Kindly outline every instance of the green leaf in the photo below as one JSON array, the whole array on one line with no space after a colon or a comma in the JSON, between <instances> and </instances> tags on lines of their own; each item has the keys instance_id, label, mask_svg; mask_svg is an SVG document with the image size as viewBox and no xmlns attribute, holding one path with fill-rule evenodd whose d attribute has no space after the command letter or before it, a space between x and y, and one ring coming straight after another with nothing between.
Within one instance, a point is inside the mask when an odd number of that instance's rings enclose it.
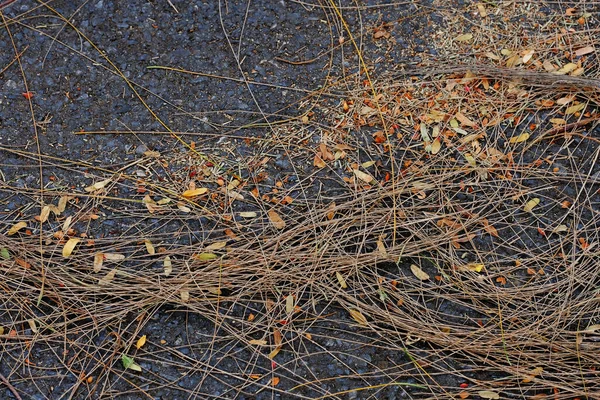
<instances>
[{"instance_id":1,"label":"green leaf","mask_svg":"<svg viewBox=\"0 0 600 400\"><path fill-rule=\"evenodd\" d=\"M0 257L5 260L9 260L10 258L10 254L7 248L2 247L0 250Z\"/></svg>"},{"instance_id":2,"label":"green leaf","mask_svg":"<svg viewBox=\"0 0 600 400\"><path fill-rule=\"evenodd\" d=\"M379 289L378 291L380 299L382 302L386 302L388 300L388 296L386 292L382 289Z\"/></svg>"},{"instance_id":3,"label":"green leaf","mask_svg":"<svg viewBox=\"0 0 600 400\"><path fill-rule=\"evenodd\" d=\"M212 253L202 253L191 256L195 259L201 261L207 261L215 259L218 257L216 254Z\"/></svg>"},{"instance_id":4,"label":"green leaf","mask_svg":"<svg viewBox=\"0 0 600 400\"><path fill-rule=\"evenodd\" d=\"M124 368L126 369L130 369L141 373L142 369L139 365L135 363L133 358L130 357L125 354L122 354L121 360Z\"/></svg>"}]
</instances>

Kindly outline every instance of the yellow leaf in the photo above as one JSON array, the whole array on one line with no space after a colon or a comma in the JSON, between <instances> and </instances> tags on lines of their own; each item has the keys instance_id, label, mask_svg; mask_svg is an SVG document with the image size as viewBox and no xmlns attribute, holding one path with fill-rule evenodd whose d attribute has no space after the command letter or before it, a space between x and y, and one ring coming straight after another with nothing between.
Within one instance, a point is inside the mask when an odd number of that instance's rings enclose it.
<instances>
[{"instance_id":1,"label":"yellow leaf","mask_svg":"<svg viewBox=\"0 0 600 400\"><path fill-rule=\"evenodd\" d=\"M103 263L104 259L104 254L102 253L96 253L94 257L93 270L96 273L98 273L102 268Z\"/></svg>"},{"instance_id":2,"label":"yellow leaf","mask_svg":"<svg viewBox=\"0 0 600 400\"><path fill-rule=\"evenodd\" d=\"M461 42L465 42L470 41L473 37L474 36L470 33L464 33L466 34L462 34L456 37L455 40Z\"/></svg>"},{"instance_id":3,"label":"yellow leaf","mask_svg":"<svg viewBox=\"0 0 600 400\"><path fill-rule=\"evenodd\" d=\"M26 227L27 225L27 223L23 221L22 221L15 224L8 230L7 235L13 235L21 229Z\"/></svg>"},{"instance_id":4,"label":"yellow leaf","mask_svg":"<svg viewBox=\"0 0 600 400\"><path fill-rule=\"evenodd\" d=\"M509 143L514 144L523 142L529 139L530 135L527 131L516 136L514 136L509 139Z\"/></svg>"},{"instance_id":5,"label":"yellow leaf","mask_svg":"<svg viewBox=\"0 0 600 400\"><path fill-rule=\"evenodd\" d=\"M180 292L180 296L182 301L187 303L189 301L190 295L188 290L181 290Z\"/></svg>"},{"instance_id":6,"label":"yellow leaf","mask_svg":"<svg viewBox=\"0 0 600 400\"><path fill-rule=\"evenodd\" d=\"M484 264L478 263L470 263L466 265L466 268L472 271L479 273L483 270L484 266Z\"/></svg>"},{"instance_id":7,"label":"yellow leaf","mask_svg":"<svg viewBox=\"0 0 600 400\"><path fill-rule=\"evenodd\" d=\"M28 319L27 321L30 327L32 332L34 333L38 333L38 329L36 325L36 323L34 319Z\"/></svg>"},{"instance_id":8,"label":"yellow leaf","mask_svg":"<svg viewBox=\"0 0 600 400\"><path fill-rule=\"evenodd\" d=\"M540 199L538 198L533 198L526 203L523 209L527 212L532 212L533 208L537 206L540 202Z\"/></svg>"},{"instance_id":9,"label":"yellow leaf","mask_svg":"<svg viewBox=\"0 0 600 400\"><path fill-rule=\"evenodd\" d=\"M354 309L350 309L349 312L352 318L361 325L367 325L367 321L364 315L359 311Z\"/></svg>"},{"instance_id":10,"label":"yellow leaf","mask_svg":"<svg viewBox=\"0 0 600 400\"><path fill-rule=\"evenodd\" d=\"M344 278L340 272L336 271L336 277L340 285L343 289L346 289L348 287L346 282Z\"/></svg>"},{"instance_id":11,"label":"yellow leaf","mask_svg":"<svg viewBox=\"0 0 600 400\"><path fill-rule=\"evenodd\" d=\"M365 169L366 169L372 166L377 162L375 161L367 161L369 162L365 162L360 165Z\"/></svg>"},{"instance_id":12,"label":"yellow leaf","mask_svg":"<svg viewBox=\"0 0 600 400\"><path fill-rule=\"evenodd\" d=\"M280 217L278 213L273 210L268 210L268 215L269 219L275 228L280 230L284 228L286 225L285 221Z\"/></svg>"},{"instance_id":13,"label":"yellow leaf","mask_svg":"<svg viewBox=\"0 0 600 400\"><path fill-rule=\"evenodd\" d=\"M566 124L566 120L562 118L553 118L549 120L552 124L557 125L564 125Z\"/></svg>"},{"instance_id":14,"label":"yellow leaf","mask_svg":"<svg viewBox=\"0 0 600 400\"><path fill-rule=\"evenodd\" d=\"M267 344L267 341L265 340L259 339L261 340L255 339L249 341L249 344L254 345L256 345L263 346Z\"/></svg>"},{"instance_id":15,"label":"yellow leaf","mask_svg":"<svg viewBox=\"0 0 600 400\"><path fill-rule=\"evenodd\" d=\"M358 178L363 181L367 183L369 183L373 181L373 177L368 174L357 169L354 169L353 172L356 176Z\"/></svg>"},{"instance_id":16,"label":"yellow leaf","mask_svg":"<svg viewBox=\"0 0 600 400\"><path fill-rule=\"evenodd\" d=\"M432 142L431 147L431 154L436 154L440 151L441 147L441 141L437 138Z\"/></svg>"},{"instance_id":17,"label":"yellow leaf","mask_svg":"<svg viewBox=\"0 0 600 400\"><path fill-rule=\"evenodd\" d=\"M430 279L430 276L419 267L417 265L413 264L410 267L413 274L419 279L423 281Z\"/></svg>"},{"instance_id":18,"label":"yellow leaf","mask_svg":"<svg viewBox=\"0 0 600 400\"><path fill-rule=\"evenodd\" d=\"M269 353L268 358L270 359L274 359L274 358L280 351L281 350L281 346L276 347L274 350Z\"/></svg>"},{"instance_id":19,"label":"yellow leaf","mask_svg":"<svg viewBox=\"0 0 600 400\"><path fill-rule=\"evenodd\" d=\"M40 218L40 223L43 223L47 221L49 217L50 213L50 207L47 205L42 208L39 218Z\"/></svg>"},{"instance_id":20,"label":"yellow leaf","mask_svg":"<svg viewBox=\"0 0 600 400\"><path fill-rule=\"evenodd\" d=\"M586 107L586 104L584 103L578 103L580 104L573 105L569 107L565 110L565 114L568 115L573 114L582 110Z\"/></svg>"},{"instance_id":21,"label":"yellow leaf","mask_svg":"<svg viewBox=\"0 0 600 400\"><path fill-rule=\"evenodd\" d=\"M107 261L120 261L125 259L125 257L123 254L113 253L105 253L104 255L104 259Z\"/></svg>"},{"instance_id":22,"label":"yellow leaf","mask_svg":"<svg viewBox=\"0 0 600 400\"><path fill-rule=\"evenodd\" d=\"M101 181L87 187L84 190L88 192L93 192L97 190L99 190L103 188L109 183L110 183L111 179L108 179Z\"/></svg>"},{"instance_id":23,"label":"yellow leaf","mask_svg":"<svg viewBox=\"0 0 600 400\"><path fill-rule=\"evenodd\" d=\"M170 257L171 256L165 256L163 263L164 270L164 274L165 276L169 276L171 274L172 270L172 263Z\"/></svg>"},{"instance_id":24,"label":"yellow leaf","mask_svg":"<svg viewBox=\"0 0 600 400\"><path fill-rule=\"evenodd\" d=\"M216 254L212 253L203 253L205 252L197 254L196 254L192 256L195 260L203 261L207 261L215 259L218 257Z\"/></svg>"},{"instance_id":25,"label":"yellow leaf","mask_svg":"<svg viewBox=\"0 0 600 400\"><path fill-rule=\"evenodd\" d=\"M227 242L223 241L221 242L216 242L209 245L205 248L205 250L210 251L218 250L223 248L226 246Z\"/></svg>"},{"instance_id":26,"label":"yellow leaf","mask_svg":"<svg viewBox=\"0 0 600 400\"><path fill-rule=\"evenodd\" d=\"M71 255L76 245L80 242L80 238L70 238L65 244L63 248L62 253L63 257L67 258Z\"/></svg>"},{"instance_id":27,"label":"yellow leaf","mask_svg":"<svg viewBox=\"0 0 600 400\"><path fill-rule=\"evenodd\" d=\"M240 212L239 215L244 218L253 218L257 217L257 213L255 212Z\"/></svg>"},{"instance_id":28,"label":"yellow leaf","mask_svg":"<svg viewBox=\"0 0 600 400\"><path fill-rule=\"evenodd\" d=\"M555 73L553 74L562 75L566 74L576 69L577 68L577 64L571 63L567 63L569 64L566 64L561 68L557 71L553 72Z\"/></svg>"},{"instance_id":29,"label":"yellow leaf","mask_svg":"<svg viewBox=\"0 0 600 400\"><path fill-rule=\"evenodd\" d=\"M183 197L189 198L197 196L204 194L208 192L208 189L206 188L196 188L198 189L188 190L184 191L182 194Z\"/></svg>"},{"instance_id":30,"label":"yellow leaf","mask_svg":"<svg viewBox=\"0 0 600 400\"><path fill-rule=\"evenodd\" d=\"M136 343L136 348L139 349L142 347L143 347L146 342L147 337L148 336L144 335L140 337Z\"/></svg>"},{"instance_id":31,"label":"yellow leaf","mask_svg":"<svg viewBox=\"0 0 600 400\"><path fill-rule=\"evenodd\" d=\"M66 208L67 203L70 198L69 196L61 196L58 202L57 208L60 213L64 212Z\"/></svg>"},{"instance_id":32,"label":"yellow leaf","mask_svg":"<svg viewBox=\"0 0 600 400\"><path fill-rule=\"evenodd\" d=\"M147 239L144 241L146 249L148 253L148 254L153 255L155 254L155 249L153 245L150 240Z\"/></svg>"},{"instance_id":33,"label":"yellow leaf","mask_svg":"<svg viewBox=\"0 0 600 400\"><path fill-rule=\"evenodd\" d=\"M114 278L117 272L117 268L114 268L114 269L108 272L103 278L99 279L98 285L102 286L105 285L109 284Z\"/></svg>"},{"instance_id":34,"label":"yellow leaf","mask_svg":"<svg viewBox=\"0 0 600 400\"><path fill-rule=\"evenodd\" d=\"M471 154L467 153L463 155L464 156L470 166L474 168L476 167L476 161L474 157Z\"/></svg>"},{"instance_id":35,"label":"yellow leaf","mask_svg":"<svg viewBox=\"0 0 600 400\"><path fill-rule=\"evenodd\" d=\"M495 392L485 390L483 391L479 391L478 394L481 397L485 399L489 399L493 400L500 399L500 396Z\"/></svg>"},{"instance_id":36,"label":"yellow leaf","mask_svg":"<svg viewBox=\"0 0 600 400\"><path fill-rule=\"evenodd\" d=\"M286 312L287 314L291 314L294 310L294 299L292 295L291 294L286 297Z\"/></svg>"}]
</instances>

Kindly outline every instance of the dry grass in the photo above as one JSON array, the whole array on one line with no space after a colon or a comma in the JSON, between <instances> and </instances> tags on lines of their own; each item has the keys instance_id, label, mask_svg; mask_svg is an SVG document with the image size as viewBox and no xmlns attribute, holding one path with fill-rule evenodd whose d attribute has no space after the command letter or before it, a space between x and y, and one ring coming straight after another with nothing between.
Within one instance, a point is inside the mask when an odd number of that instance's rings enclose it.
<instances>
[{"instance_id":1,"label":"dry grass","mask_svg":"<svg viewBox=\"0 0 600 400\"><path fill-rule=\"evenodd\" d=\"M114 170L40 156L42 167L64 168L86 177L87 184L108 180L106 186L89 192L66 189L62 191L19 190L6 181L0 190L30 198L32 204L57 205L61 196L68 196L66 209L42 225L31 218L42 210L35 206L4 217L2 233L20 220L29 226L13 236L0 235L0 247L10 250L10 258L1 260L5 359L12 367L11 384L39 384L54 373L70 387L61 398L110 398L127 393L150 397L163 388L208 398L204 384L220 382L226 395L280 392L287 398L344 398L346 390L357 390L360 398L384 396L391 387L402 387L414 398L459 398L460 393L495 392L502 398L593 398L600 397L598 343L599 193L597 118L599 73L596 53L574 58L571 53L585 46L598 46L596 32L585 25L573 25L576 32L562 35L563 25L571 26L571 16L541 13L535 3L511 2L498 6L498 13L522 28L510 15L533 12L543 29L526 30L481 23L469 43L439 41L439 59L424 59L418 67L371 75L371 85L365 85L365 75L349 75L307 98L305 108L315 112L308 123L299 119L271 125L269 138L254 137L255 155L234 162L225 155L209 154L207 159L190 150L161 154L147 153L139 163ZM200 327L208 319L215 328L186 333L187 343L152 338L140 351L134 346L147 325L169 310L178 310ZM295 164L298 180L269 185L267 150L282 149ZM311 356L342 366L353 386L333 392L326 384L343 376L310 369ZM559 69L571 61L584 70L579 75L557 75L543 68L546 60ZM128 354L144 367L142 374L122 369L121 354ZM123 260L107 260L94 272L95 254L123 254ZM82 239L69 257L61 255L67 236ZM352 360L364 353L380 354L362 370ZM329 3L322 8L342 32L345 26ZM190 385L166 377L159 367L174 368ZM208 193L191 199L180 195L193 187L208 187ZM35 364L35 357L54 353L52 365ZM3 147L1 151L31 158L34 166L38 156ZM421 280L410 270L413 263L430 277ZM286 223L277 227L268 211L275 211ZM242 140L243 132L229 136L232 145ZM185 132L166 132L189 142ZM537 50L527 63L522 63L530 48ZM540 200L530 212L523 209L534 199ZM300 167L320 160L323 168ZM451 27L445 38L463 34ZM318 145L298 138L320 137ZM102 229L93 239L79 236ZM173 271L164 273L167 256ZM448 22L459 12L448 9ZM112 219L113 235L104 223ZM257 216L245 217L239 213L251 211ZM483 55L493 51L498 60ZM566 110L581 103L579 111ZM591 22L599 16L591 9ZM503 39L494 41L490 31Z\"/></svg>"}]
</instances>

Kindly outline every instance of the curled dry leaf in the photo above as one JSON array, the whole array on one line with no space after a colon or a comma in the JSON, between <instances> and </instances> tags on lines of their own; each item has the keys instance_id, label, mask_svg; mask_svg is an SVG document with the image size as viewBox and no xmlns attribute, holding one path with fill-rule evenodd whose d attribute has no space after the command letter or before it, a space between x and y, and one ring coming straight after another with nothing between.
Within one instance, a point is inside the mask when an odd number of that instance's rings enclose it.
<instances>
[{"instance_id":1,"label":"curled dry leaf","mask_svg":"<svg viewBox=\"0 0 600 400\"><path fill-rule=\"evenodd\" d=\"M204 249L207 251L212 251L221 249L225 247L226 247L227 242L223 241L219 242L216 242L209 245Z\"/></svg>"},{"instance_id":2,"label":"curled dry leaf","mask_svg":"<svg viewBox=\"0 0 600 400\"><path fill-rule=\"evenodd\" d=\"M48 220L50 213L50 206L46 205L42 208L39 218L40 223L44 223Z\"/></svg>"},{"instance_id":3,"label":"curled dry leaf","mask_svg":"<svg viewBox=\"0 0 600 400\"><path fill-rule=\"evenodd\" d=\"M136 348L139 349L144 346L145 342L146 344L147 337L148 336L144 335L137 340L136 344Z\"/></svg>"},{"instance_id":4,"label":"curled dry leaf","mask_svg":"<svg viewBox=\"0 0 600 400\"><path fill-rule=\"evenodd\" d=\"M372 182L374 178L370 175L357 169L353 169L353 173L357 176L356 177L363 181L367 183L371 183Z\"/></svg>"},{"instance_id":5,"label":"curled dry leaf","mask_svg":"<svg viewBox=\"0 0 600 400\"><path fill-rule=\"evenodd\" d=\"M529 139L530 135L527 131L516 136L514 136L509 139L509 143L514 144L523 142Z\"/></svg>"},{"instance_id":6,"label":"curled dry leaf","mask_svg":"<svg viewBox=\"0 0 600 400\"><path fill-rule=\"evenodd\" d=\"M280 230L283 229L286 225L285 221L280 217L278 213L273 210L269 210L268 212L268 216L271 223L275 228Z\"/></svg>"},{"instance_id":7,"label":"curled dry leaf","mask_svg":"<svg viewBox=\"0 0 600 400\"><path fill-rule=\"evenodd\" d=\"M165 276L169 276L171 274L172 270L172 263L170 257L171 256L165 256L163 263L164 273Z\"/></svg>"},{"instance_id":8,"label":"curled dry leaf","mask_svg":"<svg viewBox=\"0 0 600 400\"><path fill-rule=\"evenodd\" d=\"M291 314L294 310L294 298L291 294L286 297L286 312L287 314Z\"/></svg>"},{"instance_id":9,"label":"curled dry leaf","mask_svg":"<svg viewBox=\"0 0 600 400\"><path fill-rule=\"evenodd\" d=\"M346 282L344 278L340 272L338 271L336 271L336 277L340 285L343 289L346 289L348 287Z\"/></svg>"},{"instance_id":10,"label":"curled dry leaf","mask_svg":"<svg viewBox=\"0 0 600 400\"><path fill-rule=\"evenodd\" d=\"M65 244L62 251L62 255L66 258L70 256L76 246L80 241L80 239L78 238L70 238Z\"/></svg>"},{"instance_id":11,"label":"curled dry leaf","mask_svg":"<svg viewBox=\"0 0 600 400\"><path fill-rule=\"evenodd\" d=\"M99 279L98 284L99 286L103 286L109 284L114 278L117 272L117 268L114 268L114 269L110 271L103 277Z\"/></svg>"},{"instance_id":12,"label":"curled dry leaf","mask_svg":"<svg viewBox=\"0 0 600 400\"><path fill-rule=\"evenodd\" d=\"M8 230L7 235L13 235L19 231L21 229L26 227L27 225L27 223L23 221L22 221L15 224Z\"/></svg>"},{"instance_id":13,"label":"curled dry leaf","mask_svg":"<svg viewBox=\"0 0 600 400\"><path fill-rule=\"evenodd\" d=\"M95 183L83 189L87 192L93 192L102 189L109 183L110 183L111 179L108 179L98 182Z\"/></svg>"},{"instance_id":14,"label":"curled dry leaf","mask_svg":"<svg viewBox=\"0 0 600 400\"><path fill-rule=\"evenodd\" d=\"M148 253L148 254L153 255L155 254L155 249L153 245L150 240L146 239L144 242L146 249Z\"/></svg>"},{"instance_id":15,"label":"curled dry leaf","mask_svg":"<svg viewBox=\"0 0 600 400\"><path fill-rule=\"evenodd\" d=\"M206 188L195 188L197 189L187 190L182 193L182 195L183 197L188 198L196 197L197 196L202 195L208 192L208 189Z\"/></svg>"},{"instance_id":16,"label":"curled dry leaf","mask_svg":"<svg viewBox=\"0 0 600 400\"><path fill-rule=\"evenodd\" d=\"M418 279L422 281L429 280L430 278L431 277L418 266L414 264L413 263L410 267L411 271Z\"/></svg>"},{"instance_id":17,"label":"curled dry leaf","mask_svg":"<svg viewBox=\"0 0 600 400\"><path fill-rule=\"evenodd\" d=\"M102 268L104 259L104 254L102 253L96 253L94 257L93 267L93 271L94 273L98 273Z\"/></svg>"},{"instance_id":18,"label":"curled dry leaf","mask_svg":"<svg viewBox=\"0 0 600 400\"><path fill-rule=\"evenodd\" d=\"M532 212L533 208L534 208L540 203L540 199L538 198L533 198L527 202L523 208L525 212Z\"/></svg>"},{"instance_id":19,"label":"curled dry leaf","mask_svg":"<svg viewBox=\"0 0 600 400\"><path fill-rule=\"evenodd\" d=\"M349 312L352 318L361 325L367 325L367 320L365 316L359 311L354 309L350 309Z\"/></svg>"},{"instance_id":20,"label":"curled dry leaf","mask_svg":"<svg viewBox=\"0 0 600 400\"><path fill-rule=\"evenodd\" d=\"M254 345L256 345L263 346L267 344L267 341L263 339L254 339L249 341L249 344Z\"/></svg>"}]
</instances>

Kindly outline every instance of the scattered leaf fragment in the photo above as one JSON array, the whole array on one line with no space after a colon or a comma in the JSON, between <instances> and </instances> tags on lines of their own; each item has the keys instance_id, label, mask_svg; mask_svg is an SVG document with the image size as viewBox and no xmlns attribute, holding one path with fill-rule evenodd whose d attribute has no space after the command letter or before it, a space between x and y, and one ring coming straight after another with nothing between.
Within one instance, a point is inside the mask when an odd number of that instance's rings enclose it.
<instances>
[{"instance_id":1,"label":"scattered leaf fragment","mask_svg":"<svg viewBox=\"0 0 600 400\"><path fill-rule=\"evenodd\" d=\"M69 257L72 253L77 244L80 242L80 238L70 238L65 244L62 251L62 254L65 258Z\"/></svg>"},{"instance_id":2,"label":"scattered leaf fragment","mask_svg":"<svg viewBox=\"0 0 600 400\"><path fill-rule=\"evenodd\" d=\"M208 192L208 189L206 188L195 188L197 189L187 190L182 193L182 195L183 197L188 198L195 197L201 195L202 195Z\"/></svg>"},{"instance_id":3,"label":"scattered leaf fragment","mask_svg":"<svg viewBox=\"0 0 600 400\"><path fill-rule=\"evenodd\" d=\"M286 312L287 314L291 314L294 310L294 298L291 294L286 297Z\"/></svg>"},{"instance_id":4,"label":"scattered leaf fragment","mask_svg":"<svg viewBox=\"0 0 600 400\"><path fill-rule=\"evenodd\" d=\"M536 367L524 378L522 382L525 383L530 383L535 377L539 375L543 372L543 368L541 367Z\"/></svg>"},{"instance_id":5,"label":"scattered leaf fragment","mask_svg":"<svg viewBox=\"0 0 600 400\"><path fill-rule=\"evenodd\" d=\"M145 345L147 339L147 335L143 335L137 340L136 344L136 348L139 349Z\"/></svg>"},{"instance_id":6,"label":"scattered leaf fragment","mask_svg":"<svg viewBox=\"0 0 600 400\"><path fill-rule=\"evenodd\" d=\"M15 258L15 261L17 264L25 269L29 269L31 268L31 264L28 262L20 258Z\"/></svg>"},{"instance_id":7,"label":"scattered leaf fragment","mask_svg":"<svg viewBox=\"0 0 600 400\"><path fill-rule=\"evenodd\" d=\"M180 297L183 302L187 303L189 301L190 295L189 291L187 290L181 290L180 293Z\"/></svg>"},{"instance_id":8,"label":"scattered leaf fragment","mask_svg":"<svg viewBox=\"0 0 600 400\"><path fill-rule=\"evenodd\" d=\"M102 268L102 267L104 260L104 254L102 253L96 253L94 257L93 267L93 271L96 273L98 273Z\"/></svg>"},{"instance_id":9,"label":"scattered leaf fragment","mask_svg":"<svg viewBox=\"0 0 600 400\"><path fill-rule=\"evenodd\" d=\"M354 309L350 309L349 312L352 318L361 325L367 325L367 321L365 316L359 311Z\"/></svg>"},{"instance_id":10,"label":"scattered leaf fragment","mask_svg":"<svg viewBox=\"0 0 600 400\"><path fill-rule=\"evenodd\" d=\"M462 399L467 399L469 397L470 393L468 391L464 391L464 390L460 392L458 396Z\"/></svg>"},{"instance_id":11,"label":"scattered leaf fragment","mask_svg":"<svg viewBox=\"0 0 600 400\"><path fill-rule=\"evenodd\" d=\"M574 54L577 58L578 57L595 52L595 48L592 46L586 46L584 47L579 49L574 52Z\"/></svg>"},{"instance_id":12,"label":"scattered leaf fragment","mask_svg":"<svg viewBox=\"0 0 600 400\"><path fill-rule=\"evenodd\" d=\"M514 136L509 139L509 143L514 144L523 142L529 139L530 135L527 131L516 136Z\"/></svg>"},{"instance_id":13,"label":"scattered leaf fragment","mask_svg":"<svg viewBox=\"0 0 600 400\"><path fill-rule=\"evenodd\" d=\"M456 37L455 40L461 42L465 42L469 41L473 38L473 34L471 33L464 33L466 34L462 34Z\"/></svg>"},{"instance_id":14,"label":"scattered leaf fragment","mask_svg":"<svg viewBox=\"0 0 600 400\"><path fill-rule=\"evenodd\" d=\"M532 212L533 208L534 208L540 203L540 199L538 198L533 198L526 203L523 209L524 209L525 212Z\"/></svg>"},{"instance_id":15,"label":"scattered leaf fragment","mask_svg":"<svg viewBox=\"0 0 600 400\"><path fill-rule=\"evenodd\" d=\"M109 183L110 183L111 179L108 179L98 182L95 183L83 189L87 192L93 192L102 189Z\"/></svg>"},{"instance_id":16,"label":"scattered leaf fragment","mask_svg":"<svg viewBox=\"0 0 600 400\"><path fill-rule=\"evenodd\" d=\"M267 341L263 339L254 339L249 341L249 344L254 345L256 345L263 346L267 344Z\"/></svg>"},{"instance_id":17,"label":"scattered leaf fragment","mask_svg":"<svg viewBox=\"0 0 600 400\"><path fill-rule=\"evenodd\" d=\"M486 232L495 237L499 237L499 235L497 229L491 224L490 224L488 220L484 218L484 219L480 220L483 225Z\"/></svg>"},{"instance_id":18,"label":"scattered leaf fragment","mask_svg":"<svg viewBox=\"0 0 600 400\"><path fill-rule=\"evenodd\" d=\"M480 263L470 263L466 265L466 268L472 271L479 273L482 271L485 266L484 264Z\"/></svg>"},{"instance_id":19,"label":"scattered leaf fragment","mask_svg":"<svg viewBox=\"0 0 600 400\"><path fill-rule=\"evenodd\" d=\"M204 249L207 251L212 251L221 249L225 247L226 247L227 242L223 241L219 241L221 242L215 242L209 245Z\"/></svg>"},{"instance_id":20,"label":"scattered leaf fragment","mask_svg":"<svg viewBox=\"0 0 600 400\"><path fill-rule=\"evenodd\" d=\"M270 221L275 228L280 230L284 228L286 225L285 221L281 218L277 212L273 210L269 210L268 213L267 212Z\"/></svg>"},{"instance_id":21,"label":"scattered leaf fragment","mask_svg":"<svg viewBox=\"0 0 600 400\"><path fill-rule=\"evenodd\" d=\"M338 271L336 271L336 277L340 285L343 289L346 289L348 287L346 282L344 278L340 272Z\"/></svg>"},{"instance_id":22,"label":"scattered leaf fragment","mask_svg":"<svg viewBox=\"0 0 600 400\"><path fill-rule=\"evenodd\" d=\"M492 399L490 400L500 399L500 396L496 392L484 390L485 391L479 391L478 394L481 397L485 399Z\"/></svg>"},{"instance_id":23,"label":"scattered leaf fragment","mask_svg":"<svg viewBox=\"0 0 600 400\"><path fill-rule=\"evenodd\" d=\"M357 169L353 169L353 173L357 176L356 177L363 181L367 183L369 183L373 181L373 177L370 175Z\"/></svg>"},{"instance_id":24,"label":"scattered leaf fragment","mask_svg":"<svg viewBox=\"0 0 600 400\"><path fill-rule=\"evenodd\" d=\"M257 217L257 213L255 212L240 212L239 215L244 218L253 218Z\"/></svg>"},{"instance_id":25,"label":"scattered leaf fragment","mask_svg":"<svg viewBox=\"0 0 600 400\"><path fill-rule=\"evenodd\" d=\"M8 230L7 235L13 235L21 229L26 227L27 225L27 223L23 221L22 221L15 224Z\"/></svg>"},{"instance_id":26,"label":"scattered leaf fragment","mask_svg":"<svg viewBox=\"0 0 600 400\"><path fill-rule=\"evenodd\" d=\"M153 245L150 240L146 239L144 242L146 249L148 253L148 254L153 255L155 254L155 249Z\"/></svg>"},{"instance_id":27,"label":"scattered leaf fragment","mask_svg":"<svg viewBox=\"0 0 600 400\"><path fill-rule=\"evenodd\" d=\"M279 384L280 380L280 378L278 377L273 377L272 380L272 386L277 386Z\"/></svg>"},{"instance_id":28,"label":"scattered leaf fragment","mask_svg":"<svg viewBox=\"0 0 600 400\"><path fill-rule=\"evenodd\" d=\"M130 357L125 354L122 354L121 358L122 364L125 369L130 369L134 371L140 372L143 370L142 369L139 365L135 363L134 359Z\"/></svg>"},{"instance_id":29,"label":"scattered leaf fragment","mask_svg":"<svg viewBox=\"0 0 600 400\"><path fill-rule=\"evenodd\" d=\"M98 284L100 286L106 285L110 283L114 278L117 272L117 268L115 268L110 271L103 277L99 279Z\"/></svg>"},{"instance_id":30,"label":"scattered leaf fragment","mask_svg":"<svg viewBox=\"0 0 600 400\"><path fill-rule=\"evenodd\" d=\"M215 259L218 257L216 254L212 253L207 253L203 252L203 253L196 254L192 256L195 260L202 261L207 261Z\"/></svg>"},{"instance_id":31,"label":"scattered leaf fragment","mask_svg":"<svg viewBox=\"0 0 600 400\"><path fill-rule=\"evenodd\" d=\"M412 272L419 280L424 281L430 279L430 276L425 272L418 266L412 263L410 267Z\"/></svg>"},{"instance_id":32,"label":"scattered leaf fragment","mask_svg":"<svg viewBox=\"0 0 600 400\"><path fill-rule=\"evenodd\" d=\"M36 323L34 319L28 319L27 321L29 325L32 332L34 333L38 333L38 329Z\"/></svg>"}]
</instances>

